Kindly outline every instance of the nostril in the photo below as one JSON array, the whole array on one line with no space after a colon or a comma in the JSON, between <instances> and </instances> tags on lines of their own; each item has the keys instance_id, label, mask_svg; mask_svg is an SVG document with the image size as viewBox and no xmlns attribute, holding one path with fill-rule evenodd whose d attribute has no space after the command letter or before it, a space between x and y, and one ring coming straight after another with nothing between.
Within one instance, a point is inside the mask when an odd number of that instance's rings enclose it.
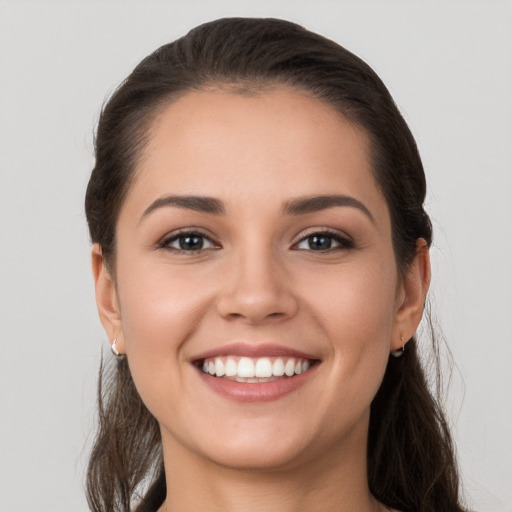
<instances>
[{"instance_id":1,"label":"nostril","mask_svg":"<svg viewBox=\"0 0 512 512\"><path fill-rule=\"evenodd\" d=\"M250 323L256 324L266 320L273 320L275 321L295 316L298 309L298 305L296 297L290 292L282 287L268 281L268 279L257 282L253 280L243 283L239 283L219 296L216 304L219 314L227 320L244 319Z\"/></svg>"}]
</instances>

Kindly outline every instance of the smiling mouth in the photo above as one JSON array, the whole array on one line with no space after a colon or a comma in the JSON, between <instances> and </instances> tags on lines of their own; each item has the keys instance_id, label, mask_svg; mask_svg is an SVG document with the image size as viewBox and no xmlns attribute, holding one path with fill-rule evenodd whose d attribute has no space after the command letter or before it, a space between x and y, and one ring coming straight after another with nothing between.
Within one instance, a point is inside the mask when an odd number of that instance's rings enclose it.
<instances>
[{"instance_id":1,"label":"smiling mouth","mask_svg":"<svg viewBox=\"0 0 512 512\"><path fill-rule=\"evenodd\" d=\"M296 357L261 357L255 358L231 356L224 356L222 357L212 357L199 360L196 363L199 369L205 374L222 379L243 383L263 383L292 378L308 371L311 367L320 361Z\"/></svg>"}]
</instances>

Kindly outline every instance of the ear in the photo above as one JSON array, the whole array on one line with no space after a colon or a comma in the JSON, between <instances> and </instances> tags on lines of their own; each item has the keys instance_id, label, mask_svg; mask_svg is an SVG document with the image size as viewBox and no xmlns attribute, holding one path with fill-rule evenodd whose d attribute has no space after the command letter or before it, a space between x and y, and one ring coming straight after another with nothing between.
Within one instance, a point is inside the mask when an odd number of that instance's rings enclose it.
<instances>
[{"instance_id":1,"label":"ear","mask_svg":"<svg viewBox=\"0 0 512 512\"><path fill-rule=\"evenodd\" d=\"M421 320L424 308L426 296L429 287L431 274L430 265L429 249L425 240L421 238L417 240L415 256L402 279L398 292L397 308L393 335L390 350L399 350L415 333Z\"/></svg>"},{"instance_id":2,"label":"ear","mask_svg":"<svg viewBox=\"0 0 512 512\"><path fill-rule=\"evenodd\" d=\"M101 245L95 243L92 248L92 268L95 287L96 304L101 322L111 343L117 338L117 349L121 354L125 354L124 340L122 336L122 328L121 317L117 292L114 280L106 268L102 253Z\"/></svg>"}]
</instances>

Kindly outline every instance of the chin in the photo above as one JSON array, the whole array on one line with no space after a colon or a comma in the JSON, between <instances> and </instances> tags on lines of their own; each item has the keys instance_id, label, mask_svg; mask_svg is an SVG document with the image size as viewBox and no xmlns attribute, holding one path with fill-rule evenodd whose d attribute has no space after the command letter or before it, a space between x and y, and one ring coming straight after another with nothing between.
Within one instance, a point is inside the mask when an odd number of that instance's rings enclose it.
<instances>
[{"instance_id":1,"label":"chin","mask_svg":"<svg viewBox=\"0 0 512 512\"><path fill-rule=\"evenodd\" d=\"M308 429L301 428L297 424L295 427L283 418L265 419L250 419L227 422L209 422L206 429L204 423L197 429L191 428L184 432L180 429L174 430L163 428L162 437L164 448L175 460L177 454L185 456L192 453L198 458L216 465L237 470L268 471L293 468L299 465L305 458L306 452L314 452L316 443L314 437L307 434Z\"/></svg>"},{"instance_id":2,"label":"chin","mask_svg":"<svg viewBox=\"0 0 512 512\"><path fill-rule=\"evenodd\" d=\"M252 419L244 425L239 424L225 425L223 429L215 428L199 436L195 445L190 447L201 457L221 466L238 470L268 472L293 470L307 463L309 464L317 457L321 457L329 451L336 451L343 444L344 434L339 431L326 431L313 425L283 418L275 419L267 418L266 421Z\"/></svg>"},{"instance_id":3,"label":"chin","mask_svg":"<svg viewBox=\"0 0 512 512\"><path fill-rule=\"evenodd\" d=\"M224 446L218 451L209 450L209 459L218 465L237 470L260 472L270 472L280 470L290 470L295 468L303 462L304 454L300 449L299 446L277 447L271 444L267 444L264 446L247 446L243 449L234 449Z\"/></svg>"}]
</instances>

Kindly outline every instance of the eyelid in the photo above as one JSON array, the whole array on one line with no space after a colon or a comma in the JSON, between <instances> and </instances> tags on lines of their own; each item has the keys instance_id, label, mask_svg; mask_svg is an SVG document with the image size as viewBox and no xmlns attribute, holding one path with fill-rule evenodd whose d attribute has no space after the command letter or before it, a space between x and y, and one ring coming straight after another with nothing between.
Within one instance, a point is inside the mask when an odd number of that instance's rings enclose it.
<instances>
[{"instance_id":1,"label":"eyelid","mask_svg":"<svg viewBox=\"0 0 512 512\"><path fill-rule=\"evenodd\" d=\"M192 226L180 228L165 234L157 243L157 247L161 249L167 249L179 252L194 252L196 253L214 248L221 248L221 244L216 241L215 237L203 228ZM296 235L295 240L292 244L292 249L296 248L299 243L314 235L326 235L334 239L340 245L337 247L348 248L353 248L355 245L352 237L342 231L324 226L308 228ZM210 247L194 251L188 251L181 249L170 247L169 243L184 235L199 235L209 241L215 247ZM304 249L295 249L298 250L306 250Z\"/></svg>"},{"instance_id":2,"label":"eyelid","mask_svg":"<svg viewBox=\"0 0 512 512\"><path fill-rule=\"evenodd\" d=\"M221 247L219 243L215 239L212 234L208 233L207 230L198 227L190 226L191 227L180 228L164 235L157 243L157 247L161 249L168 249L177 252L197 253L202 251ZM202 249L195 251L188 251L181 249L170 247L169 243L184 235L199 235L209 241L214 247Z\"/></svg>"},{"instance_id":3,"label":"eyelid","mask_svg":"<svg viewBox=\"0 0 512 512\"><path fill-rule=\"evenodd\" d=\"M301 242L310 237L314 235L326 235L334 239L343 248L349 249L350 248L354 248L355 244L353 238L344 232L333 228L322 226L318 226L320 227L308 228L300 232L295 238L295 240L292 245L292 249L298 245ZM337 249L335 247L327 251ZM299 250L306 250L304 249L296 249Z\"/></svg>"}]
</instances>

